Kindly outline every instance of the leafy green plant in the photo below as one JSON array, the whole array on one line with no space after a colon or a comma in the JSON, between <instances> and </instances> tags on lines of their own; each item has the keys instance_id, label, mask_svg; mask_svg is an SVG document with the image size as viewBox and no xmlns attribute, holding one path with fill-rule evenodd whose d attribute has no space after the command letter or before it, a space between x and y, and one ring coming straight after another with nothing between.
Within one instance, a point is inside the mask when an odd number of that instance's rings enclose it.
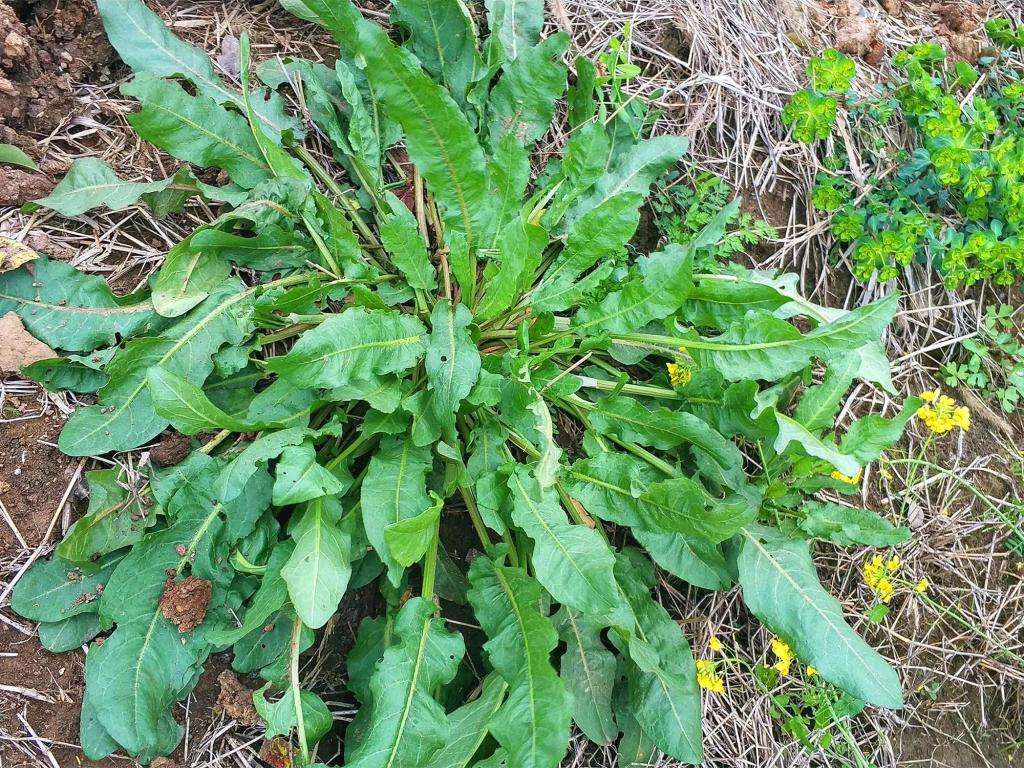
<instances>
[{"instance_id":1,"label":"leafy green plant","mask_svg":"<svg viewBox=\"0 0 1024 768\"><path fill-rule=\"evenodd\" d=\"M1024 348L1020 341L1020 330L1014 318L1014 309L1007 305L987 307L976 337L964 341L962 345L967 354L964 359L944 364L942 370L944 381L949 386L968 386L983 394L986 398L995 400L1006 414L1015 412L1024 397Z\"/></svg>"},{"instance_id":2,"label":"leafy green plant","mask_svg":"<svg viewBox=\"0 0 1024 768\"><path fill-rule=\"evenodd\" d=\"M775 229L764 220L739 210L738 205L730 205L734 197L733 191L722 178L707 172L695 172L691 180L674 170L666 175L663 185L650 200L656 226L659 232L669 243L684 244L694 239L710 222L724 216L725 229L720 239L701 251L693 267L701 272L717 270L734 255L748 250L778 235Z\"/></svg>"},{"instance_id":3,"label":"leafy green plant","mask_svg":"<svg viewBox=\"0 0 1024 768\"><path fill-rule=\"evenodd\" d=\"M855 278L866 281L876 274L880 280L891 280L913 261L932 261L949 287L966 286L988 278L1001 285L1014 284L1024 272L1024 241L1020 238L1024 217L1024 134L1021 117L1024 106L1024 83L1006 57L982 58L978 69L964 62L948 62L941 46L923 42L898 53L892 61L900 72L895 81L881 84L865 97L849 91L855 68L853 61L831 50L807 65L812 89L796 92L782 115L798 140L810 142L829 137L839 101L848 112L861 140L896 170L883 177L867 179L861 199L845 178L833 176L820 178L811 198L819 210L832 213L832 232L840 243L851 243ZM909 151L895 150L884 136L883 128L896 117L911 127L917 144ZM1003 19L986 25L993 42L1006 48L1015 46L1016 34ZM846 163L845 157L830 158L840 171Z\"/></svg>"},{"instance_id":4,"label":"leafy green plant","mask_svg":"<svg viewBox=\"0 0 1024 768\"><path fill-rule=\"evenodd\" d=\"M859 700L812 676L798 694L776 694L771 696L770 716L781 723L781 728L811 753L820 751L849 760L853 756L855 765L868 765L850 729L848 721L861 712L864 705ZM766 671L762 667L759 674L766 675Z\"/></svg>"},{"instance_id":5,"label":"leafy green plant","mask_svg":"<svg viewBox=\"0 0 1024 768\"><path fill-rule=\"evenodd\" d=\"M541 39L542 3L490 4L484 40L457 0L394 3L400 46L346 0L283 0L289 10L330 30L342 49L333 68L300 59L274 59L255 68L264 85L253 85L248 37L241 38L241 91L223 83L204 54L175 38L141 0L98 0L108 37L136 75L122 90L139 104L129 119L140 137L185 163L169 180L131 184L97 160L80 160L42 205L67 215L144 203L162 215L201 195L219 214L171 248L147 291L119 298L98 278L44 258L0 276L0 312L16 311L32 333L66 355L28 371L47 385L96 395L64 425L58 444L67 455L89 457L144 448L170 427L194 440L185 459L148 467L142 484L109 468L87 473L91 505L50 558L28 568L13 592L13 609L39 624L42 641L55 650L89 643L80 742L90 759L121 749L145 761L173 750L183 735L173 707L191 692L210 653L231 650L234 669L266 680L254 699L269 734L294 734L298 766L314 762L315 742L334 726L330 708L301 682L299 660L349 590L375 582L387 601L385 614L362 622L347 662L347 686L361 707L344 734L347 764L361 766L556 766L566 752L572 722L594 741L640 755L656 748L686 763L701 761L700 693L687 637L652 595L656 566L703 589L740 588L749 610L828 680L867 704L900 707L898 676L850 626L816 577L810 542L893 545L908 535L867 510L806 500L818 490L854 493L848 478L894 443L920 402L912 398L894 418L863 415L840 437L834 429L840 402L856 377L892 388L879 337L897 309L897 294L849 312L815 306L797 294L794 277L728 267L702 273L692 267L721 244L737 204L727 205L690 236L648 255L628 252L649 187L686 151L681 137L635 140L646 117L621 108L581 61L568 89L564 34ZM530 152L565 97L571 136L564 150L531 179ZM278 89L288 83L345 174L331 172L301 141L309 125L286 111ZM444 618L457 604L468 605L481 629L461 634ZM190 167L221 169L228 183L210 186ZM472 563L458 543L460 529L478 538ZM415 170L391 151L402 143Z\"/></svg>"}]
</instances>

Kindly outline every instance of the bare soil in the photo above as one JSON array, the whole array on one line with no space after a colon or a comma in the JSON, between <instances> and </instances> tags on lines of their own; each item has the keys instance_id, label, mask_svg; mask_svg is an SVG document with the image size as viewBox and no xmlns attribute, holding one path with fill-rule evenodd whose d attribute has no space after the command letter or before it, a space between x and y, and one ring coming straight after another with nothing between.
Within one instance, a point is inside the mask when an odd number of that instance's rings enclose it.
<instances>
[{"instance_id":1,"label":"bare soil","mask_svg":"<svg viewBox=\"0 0 1024 768\"><path fill-rule=\"evenodd\" d=\"M2 45L0 64L0 125L4 141L21 144L27 152L33 149L18 133L46 135L79 111L81 105L74 98L74 84L103 73L114 58L113 50L106 39L95 4L88 0L6 0L0 3L0 38Z\"/></svg>"},{"instance_id":2,"label":"bare soil","mask_svg":"<svg viewBox=\"0 0 1024 768\"><path fill-rule=\"evenodd\" d=\"M55 445L62 422L54 414L0 424L0 498L27 545L34 547L40 544L57 510L58 505L74 472L77 461L61 454ZM4 558L12 556L21 546L9 525L0 523L0 543ZM34 404L21 404L9 397L4 406L3 418L15 418L23 412L31 415ZM57 523L57 533L61 532Z\"/></svg>"},{"instance_id":3,"label":"bare soil","mask_svg":"<svg viewBox=\"0 0 1024 768\"><path fill-rule=\"evenodd\" d=\"M38 160L43 154L42 141L64 123L80 114L84 107L75 94L76 84L88 79L110 79L109 66L114 58L113 50L106 40L95 4L90 0L0 0L0 142L14 144ZM64 168L55 162L42 162L39 173L6 168L0 173L0 205L18 205L49 193Z\"/></svg>"}]
</instances>

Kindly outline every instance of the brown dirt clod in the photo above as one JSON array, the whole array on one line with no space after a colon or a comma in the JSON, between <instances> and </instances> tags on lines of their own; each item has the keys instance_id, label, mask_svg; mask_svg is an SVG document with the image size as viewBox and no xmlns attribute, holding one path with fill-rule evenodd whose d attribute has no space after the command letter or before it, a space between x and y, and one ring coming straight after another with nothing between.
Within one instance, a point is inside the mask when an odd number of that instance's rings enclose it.
<instances>
[{"instance_id":1,"label":"brown dirt clod","mask_svg":"<svg viewBox=\"0 0 1024 768\"><path fill-rule=\"evenodd\" d=\"M253 727L260 724L261 720L256 710L253 700L253 691L246 687L231 670L224 670L218 676L219 689L217 704L227 716L235 720L240 724L247 727Z\"/></svg>"},{"instance_id":2,"label":"brown dirt clod","mask_svg":"<svg viewBox=\"0 0 1024 768\"><path fill-rule=\"evenodd\" d=\"M884 56L885 48L879 36L879 26L875 20L858 15L852 15L844 19L838 24L836 32L836 49L851 56L857 56L873 66L879 64Z\"/></svg>"},{"instance_id":3,"label":"brown dirt clod","mask_svg":"<svg viewBox=\"0 0 1024 768\"><path fill-rule=\"evenodd\" d=\"M27 202L47 196L56 185L56 181L47 174L40 172L31 172L5 167L0 175L0 206L19 206Z\"/></svg>"},{"instance_id":4,"label":"brown dirt clod","mask_svg":"<svg viewBox=\"0 0 1024 768\"><path fill-rule=\"evenodd\" d=\"M41 360L56 357L56 353L45 344L37 340L27 331L18 315L12 311L0 317L0 372L15 373L22 367Z\"/></svg>"},{"instance_id":5,"label":"brown dirt clod","mask_svg":"<svg viewBox=\"0 0 1024 768\"><path fill-rule=\"evenodd\" d=\"M190 437L169 429L162 437L158 445L150 450L150 459L157 467L168 467L177 465L187 457L191 449Z\"/></svg>"},{"instance_id":6,"label":"brown dirt clod","mask_svg":"<svg viewBox=\"0 0 1024 768\"><path fill-rule=\"evenodd\" d=\"M7 135L28 130L45 136L70 116L80 112L81 104L75 99L74 85L94 75L113 59L113 51L104 34L94 2L77 2L69 3L46 0L15 3L0 1L0 135L7 142ZM16 7L25 8L21 17L16 11Z\"/></svg>"},{"instance_id":7,"label":"brown dirt clod","mask_svg":"<svg viewBox=\"0 0 1024 768\"><path fill-rule=\"evenodd\" d=\"M194 576L190 576L177 583L172 576L167 578L160 601L160 608L164 617L177 626L181 634L192 631L204 621L212 593L212 582Z\"/></svg>"},{"instance_id":8,"label":"brown dirt clod","mask_svg":"<svg viewBox=\"0 0 1024 768\"><path fill-rule=\"evenodd\" d=\"M939 41L955 59L974 62L982 55L982 41L977 34L983 20L983 10L974 4L959 2L934 3L930 8L938 18L934 31L939 37Z\"/></svg>"}]
</instances>

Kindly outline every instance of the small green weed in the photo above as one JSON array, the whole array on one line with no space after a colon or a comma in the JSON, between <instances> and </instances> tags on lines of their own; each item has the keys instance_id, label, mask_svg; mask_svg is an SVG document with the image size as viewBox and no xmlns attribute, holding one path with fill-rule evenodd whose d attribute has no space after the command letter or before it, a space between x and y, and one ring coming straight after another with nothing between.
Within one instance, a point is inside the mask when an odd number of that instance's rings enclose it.
<instances>
[{"instance_id":1,"label":"small green weed","mask_svg":"<svg viewBox=\"0 0 1024 768\"><path fill-rule=\"evenodd\" d=\"M683 244L692 241L698 233L725 210L734 197L733 190L722 178L708 172L697 172L689 182L679 171L672 171L666 177L664 186L651 200L651 207L655 214L656 227L669 243ZM767 240L777 237L777 231L767 222L737 208L729 213L724 234L720 241L704 251L694 267L702 271L713 271L738 253L743 253Z\"/></svg>"},{"instance_id":2,"label":"small green weed","mask_svg":"<svg viewBox=\"0 0 1024 768\"><path fill-rule=\"evenodd\" d=\"M1014 318L1016 312L1010 305L988 306L976 337L961 343L967 354L964 360L943 364L942 371L944 382L949 386L967 386L976 390L986 398L997 402L1004 412L1011 413L1016 411L1024 397L1024 347L1019 340L1020 330Z\"/></svg>"}]
</instances>

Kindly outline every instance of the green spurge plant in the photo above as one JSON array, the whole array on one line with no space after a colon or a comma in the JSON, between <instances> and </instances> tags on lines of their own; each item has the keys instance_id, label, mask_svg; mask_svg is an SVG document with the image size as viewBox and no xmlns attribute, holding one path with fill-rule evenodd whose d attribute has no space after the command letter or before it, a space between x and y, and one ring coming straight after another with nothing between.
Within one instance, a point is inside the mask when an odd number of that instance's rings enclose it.
<instances>
[{"instance_id":1,"label":"green spurge plant","mask_svg":"<svg viewBox=\"0 0 1024 768\"><path fill-rule=\"evenodd\" d=\"M241 90L219 78L205 54L175 38L141 0L98 0L108 36L135 75L122 89L139 106L128 118L140 137L184 162L172 179L125 183L99 160L80 160L43 205L66 215L145 202L161 215L200 195L220 213L172 248L146 292L117 298L99 278L43 258L0 277L0 312L17 311L31 332L66 355L31 367L36 380L97 398L71 415L58 440L65 454L84 457L140 449L170 427L197 440L181 463L150 468L142 486L116 467L89 472L90 506L50 557L27 569L13 593L13 609L38 623L44 644L56 651L90 642L80 742L92 759L122 749L144 761L171 752L183 736L173 708L191 692L210 653L231 649L235 671L263 676L254 700L270 735L295 733L296 764L308 765L334 720L325 702L301 686L298 660L350 590L376 581L387 601L385 615L363 621L347 664L347 686L361 708L344 733L346 763L355 766L556 766L566 752L572 723L596 742L696 763L701 759L700 700L693 657L682 629L653 597L655 566L706 590L739 585L748 608L825 679L870 705L901 706L897 674L851 628L816 576L809 543L893 545L908 535L869 511L807 499L818 490L854 493L846 480L898 438L916 402L891 419L864 415L840 438L834 428L841 399L856 377L892 388L880 337L897 308L896 294L849 312L815 306L795 292L795 277L738 269L699 273L691 264L719 244L737 203L728 205L689 239L647 255L628 251L648 189L686 150L682 138L636 139L644 115L612 108L590 62L579 60L568 89L564 34L541 39L542 2L488 3L486 21L470 18L458 0L398 0L392 16L401 45L346 0L284 0L285 7L332 32L342 50L333 67L299 59L275 59L256 68L264 85L251 84L248 39L241 40ZM304 121L287 113L278 89L289 84L346 173L331 173L303 144ZM531 152L564 97L570 137L563 153L531 176ZM480 632L445 622L451 611L472 612ZM461 527L479 539L471 564L456 535ZM227 183L214 187L191 167L219 169Z\"/></svg>"},{"instance_id":2,"label":"green spurge plant","mask_svg":"<svg viewBox=\"0 0 1024 768\"><path fill-rule=\"evenodd\" d=\"M904 266L930 258L951 289L989 278L1001 286L1015 283L1024 271L1024 242L1020 239L1024 218L1024 134L1021 127L1024 90L1019 69L1014 67L1006 52L981 59L978 69L962 61L950 63L939 45L924 42L903 50L892 59L900 74L894 82L881 84L864 97L849 90L856 70L853 61L831 49L807 65L812 89L796 93L782 115L797 139L809 142L830 137L840 97L869 153L896 169L883 177L868 177L862 198L842 172L848 161L842 157L826 157L827 172L820 174L811 198L816 208L833 213L830 226L837 241L851 243L855 277L865 281L876 275L882 280L894 279ZM915 145L910 151L896 150L884 135L885 126L898 117L912 129ZM994 43L1005 48L1020 47L1002 19L987 25ZM833 104L827 121L805 105L817 99Z\"/></svg>"}]
</instances>

